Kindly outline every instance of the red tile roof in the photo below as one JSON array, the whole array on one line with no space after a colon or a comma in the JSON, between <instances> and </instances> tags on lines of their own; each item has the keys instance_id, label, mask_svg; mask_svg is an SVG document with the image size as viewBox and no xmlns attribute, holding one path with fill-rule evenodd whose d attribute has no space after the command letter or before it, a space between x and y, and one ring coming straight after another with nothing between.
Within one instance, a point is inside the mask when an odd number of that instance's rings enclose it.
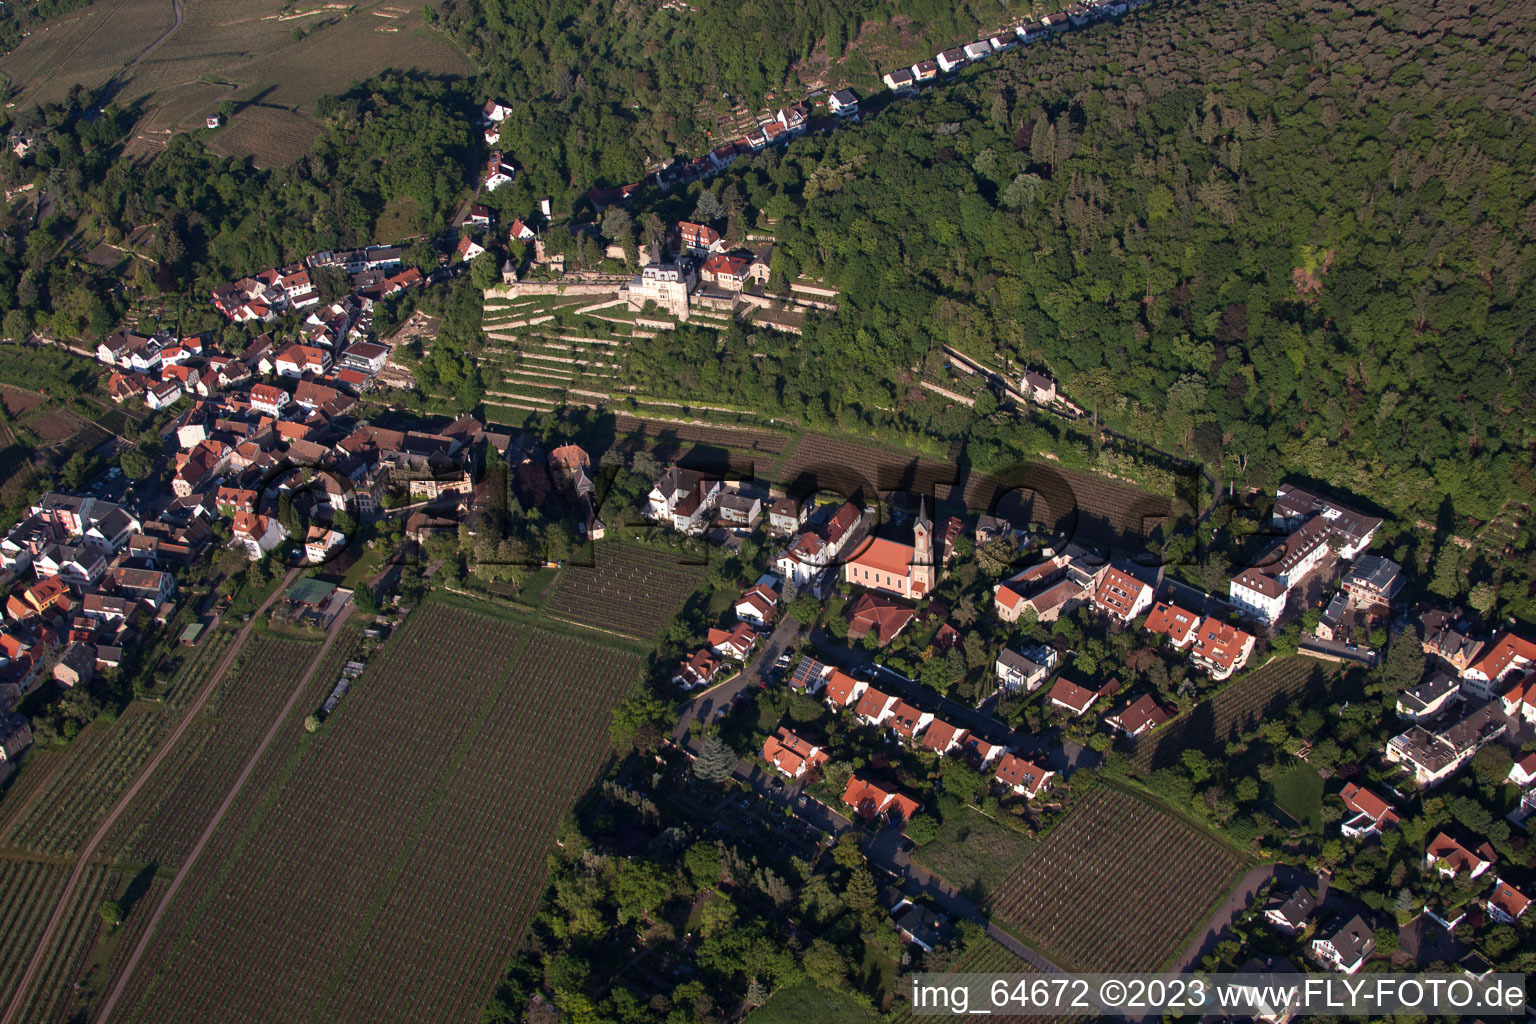
<instances>
[{"instance_id":1,"label":"red tile roof","mask_svg":"<svg viewBox=\"0 0 1536 1024\"><path fill-rule=\"evenodd\" d=\"M1044 788L1048 785L1050 778L1054 773L1028 760L1006 752L999 761L995 774L997 779L1012 788L1022 787L1025 797L1032 799Z\"/></svg>"},{"instance_id":2,"label":"red tile roof","mask_svg":"<svg viewBox=\"0 0 1536 1024\"><path fill-rule=\"evenodd\" d=\"M1374 793L1351 782L1345 786L1340 794L1341 799L1351 810L1369 817L1381 827L1386 827L1398 823L1399 817L1387 802Z\"/></svg>"},{"instance_id":3,"label":"red tile roof","mask_svg":"<svg viewBox=\"0 0 1536 1024\"><path fill-rule=\"evenodd\" d=\"M1181 646L1190 638L1190 634L1199 621L1199 616L1176 605L1160 601L1155 603L1143 626L1147 631L1169 636L1176 646Z\"/></svg>"}]
</instances>

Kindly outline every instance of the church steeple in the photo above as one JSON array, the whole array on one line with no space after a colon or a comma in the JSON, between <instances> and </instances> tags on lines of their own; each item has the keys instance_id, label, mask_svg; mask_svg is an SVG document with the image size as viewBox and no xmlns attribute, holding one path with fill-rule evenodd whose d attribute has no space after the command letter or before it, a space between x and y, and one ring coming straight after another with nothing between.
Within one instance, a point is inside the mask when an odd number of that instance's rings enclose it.
<instances>
[{"instance_id":1,"label":"church steeple","mask_svg":"<svg viewBox=\"0 0 1536 1024\"><path fill-rule=\"evenodd\" d=\"M910 577L914 594L926 593L934 587L934 570L937 560L934 553L933 540L933 525L928 516L925 497L920 499L920 511L914 527L914 549Z\"/></svg>"}]
</instances>

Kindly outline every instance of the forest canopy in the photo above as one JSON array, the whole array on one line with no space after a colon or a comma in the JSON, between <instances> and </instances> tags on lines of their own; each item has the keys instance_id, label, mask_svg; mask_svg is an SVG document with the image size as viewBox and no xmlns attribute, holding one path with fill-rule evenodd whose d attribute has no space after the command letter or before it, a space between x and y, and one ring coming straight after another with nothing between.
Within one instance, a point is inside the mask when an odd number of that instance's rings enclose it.
<instances>
[{"instance_id":1,"label":"forest canopy","mask_svg":"<svg viewBox=\"0 0 1536 1024\"><path fill-rule=\"evenodd\" d=\"M1532 495L1531 462L1536 186L1531 177L1533 65L1512 44L1525 36L1516 4L1492 4L1473 15L1448 0L1407 13L1318 3L1212 2L1148 7L1124 27L1104 26L984 64L954 85L890 107L858 128L798 141L784 157L761 156L736 173L751 208L779 214L777 260L843 289L843 310L810 326L804 338L725 344L720 372L652 345L635 360L649 391L665 390L670 365L682 394L730 393L791 412L924 420L933 396L902 386L902 374L947 344L997 363L1050 369L1068 395L1108 425L1202 462L1222 478L1268 489L1284 474L1299 474L1366 496L1388 509L1433 519L1447 500L1458 514L1486 520L1509 498ZM1039 439L985 418L971 430L971 457L980 464L1026 455Z\"/></svg>"}]
</instances>

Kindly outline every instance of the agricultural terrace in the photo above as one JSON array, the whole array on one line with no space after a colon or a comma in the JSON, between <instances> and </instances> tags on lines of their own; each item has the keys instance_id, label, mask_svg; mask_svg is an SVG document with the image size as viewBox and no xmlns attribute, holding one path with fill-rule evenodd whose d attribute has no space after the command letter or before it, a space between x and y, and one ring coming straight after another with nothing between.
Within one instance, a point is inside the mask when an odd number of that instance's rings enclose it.
<instances>
[{"instance_id":1,"label":"agricultural terrace","mask_svg":"<svg viewBox=\"0 0 1536 1024\"><path fill-rule=\"evenodd\" d=\"M1268 716L1294 703L1305 695L1318 692L1339 673L1339 666L1298 655L1276 658L1259 667L1240 675L1225 687L1141 741L1132 757L1133 764L1145 771L1157 770L1176 762L1184 749L1195 749L1210 753L1219 751L1240 734L1254 729Z\"/></svg>"},{"instance_id":2,"label":"agricultural terrace","mask_svg":"<svg viewBox=\"0 0 1536 1024\"><path fill-rule=\"evenodd\" d=\"M683 564L689 556L680 552L656 550L636 545L603 543L594 546L595 566L568 565L560 571L544 608L558 618L639 639L648 639L658 634L692 592L703 582L706 566Z\"/></svg>"},{"instance_id":3,"label":"agricultural terrace","mask_svg":"<svg viewBox=\"0 0 1536 1024\"><path fill-rule=\"evenodd\" d=\"M543 887L545 860L557 823L591 782L606 752L606 718L638 670L637 656L428 600L378 653L337 710L313 736L296 727L269 751L236 805L167 914L121 1004L122 1020L367 1021L472 1020L501 972Z\"/></svg>"},{"instance_id":4,"label":"agricultural terrace","mask_svg":"<svg viewBox=\"0 0 1536 1024\"><path fill-rule=\"evenodd\" d=\"M175 750L154 775L103 845L106 850L136 862L178 865L185 858L318 650L319 643L264 635L252 639L237 668L227 676ZM353 645L346 640L360 635L361 626L349 623L311 682L313 701L300 701L293 713L301 717L317 706L336 681Z\"/></svg>"},{"instance_id":5,"label":"agricultural terrace","mask_svg":"<svg viewBox=\"0 0 1536 1024\"><path fill-rule=\"evenodd\" d=\"M965 501L968 508L1005 514L1021 509L1031 521L1042 524L1051 531L1069 533L1068 539L1087 544L1110 545L1141 551L1145 538L1153 532L1163 518L1175 513L1172 499L1142 489L1130 483L1042 462L1040 473L1026 473L1008 479L988 473L971 473L965 484Z\"/></svg>"},{"instance_id":6,"label":"agricultural terrace","mask_svg":"<svg viewBox=\"0 0 1536 1024\"><path fill-rule=\"evenodd\" d=\"M1237 856L1185 823L1129 794L1102 785L1089 793L1024 859L1008 882L988 902L995 919L1014 928L1021 938L1063 968L1090 971L1149 971L1159 969L1182 948L1182 943L1226 891L1241 862Z\"/></svg>"}]
</instances>

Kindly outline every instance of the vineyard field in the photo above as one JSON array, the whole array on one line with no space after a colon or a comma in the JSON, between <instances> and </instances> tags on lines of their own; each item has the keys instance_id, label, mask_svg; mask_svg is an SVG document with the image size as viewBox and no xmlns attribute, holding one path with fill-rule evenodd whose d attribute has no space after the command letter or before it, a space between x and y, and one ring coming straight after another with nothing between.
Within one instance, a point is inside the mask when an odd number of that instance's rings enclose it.
<instances>
[{"instance_id":1,"label":"vineyard field","mask_svg":"<svg viewBox=\"0 0 1536 1024\"><path fill-rule=\"evenodd\" d=\"M596 546L594 566L570 565L561 570L546 606L557 617L643 640L656 635L703 580L705 566L682 564L690 556L631 545L604 543Z\"/></svg>"},{"instance_id":2,"label":"vineyard field","mask_svg":"<svg viewBox=\"0 0 1536 1024\"><path fill-rule=\"evenodd\" d=\"M994 916L1017 930L1021 937L1063 968L1097 972L1157 970L1177 952L1185 936L1200 922L1224 892L1241 864L1237 856L1181 821L1131 795L1102 786L1092 791L1025 857L1007 883L988 902Z\"/></svg>"},{"instance_id":3,"label":"vineyard field","mask_svg":"<svg viewBox=\"0 0 1536 1024\"><path fill-rule=\"evenodd\" d=\"M1276 659L1245 674L1140 742L1132 757L1133 764L1145 771L1157 770L1175 762L1185 748L1215 752L1240 733L1254 728L1270 713L1299 699L1303 694L1315 692L1338 673L1338 666L1299 655Z\"/></svg>"},{"instance_id":4,"label":"vineyard field","mask_svg":"<svg viewBox=\"0 0 1536 1024\"><path fill-rule=\"evenodd\" d=\"M639 657L429 601L375 657L340 707L316 734L274 744L241 796L156 933L120 1008L122 1020L153 1021L194 1019L367 1021L472 1020L506 962L543 887L545 861L558 821L590 783L606 753L607 715L633 678Z\"/></svg>"},{"instance_id":5,"label":"vineyard field","mask_svg":"<svg viewBox=\"0 0 1536 1024\"><path fill-rule=\"evenodd\" d=\"M939 500L947 500L952 486L958 482L959 468L952 463L893 448L855 442L843 438L807 433L783 459L775 473L776 479L793 493L800 494L817 485L850 497L861 488L868 499L878 492L903 491L934 496Z\"/></svg>"},{"instance_id":6,"label":"vineyard field","mask_svg":"<svg viewBox=\"0 0 1536 1024\"><path fill-rule=\"evenodd\" d=\"M1144 490L1132 484L1047 463L1038 463L1007 477L975 472L965 481L965 501L968 508L1043 524L1054 535L1088 545L1104 545L1138 551L1143 549L1143 538L1149 536L1176 507L1170 498Z\"/></svg>"}]
</instances>

